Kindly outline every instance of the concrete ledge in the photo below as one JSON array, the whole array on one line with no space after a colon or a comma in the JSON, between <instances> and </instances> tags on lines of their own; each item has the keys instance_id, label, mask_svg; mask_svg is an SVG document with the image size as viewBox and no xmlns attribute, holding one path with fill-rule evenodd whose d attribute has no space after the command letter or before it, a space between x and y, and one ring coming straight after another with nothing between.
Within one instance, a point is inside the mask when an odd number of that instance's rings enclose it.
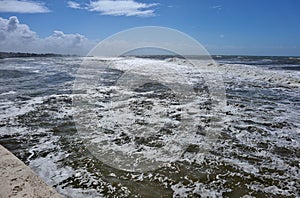
<instances>
[{"instance_id":1,"label":"concrete ledge","mask_svg":"<svg viewBox=\"0 0 300 198\"><path fill-rule=\"evenodd\" d=\"M0 198L12 197L17 198L17 197L28 198L57 198L61 197L54 189L49 186L43 181L27 166L20 160L10 152L2 146L0 145Z\"/></svg>"}]
</instances>

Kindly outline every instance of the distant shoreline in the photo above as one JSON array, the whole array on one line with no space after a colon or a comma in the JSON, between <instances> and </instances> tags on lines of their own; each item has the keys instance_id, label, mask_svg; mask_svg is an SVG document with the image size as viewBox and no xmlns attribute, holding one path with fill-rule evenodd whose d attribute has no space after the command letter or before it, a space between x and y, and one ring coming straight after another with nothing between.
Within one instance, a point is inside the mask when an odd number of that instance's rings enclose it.
<instances>
[{"instance_id":1,"label":"distant shoreline","mask_svg":"<svg viewBox=\"0 0 300 198\"><path fill-rule=\"evenodd\" d=\"M73 56L77 56L75 55L67 55L51 53L29 53L13 52L0 52L0 59L7 58L12 58L29 57L60 57Z\"/></svg>"},{"instance_id":2,"label":"distant shoreline","mask_svg":"<svg viewBox=\"0 0 300 198\"><path fill-rule=\"evenodd\" d=\"M207 56L191 55L183 55L185 56L179 55L164 55L160 54L154 55L156 54L152 54L150 55L124 55L124 57L128 57L147 58L152 58L154 57L159 59L172 58L176 57L179 58L188 58L192 59L203 58L212 58L216 60L219 59L228 59L241 57L242 58L264 58L277 57L293 59L294 58L299 60L300 56L272 56L260 55L262 56L254 55L211 55ZM47 53L34 53L14 52L0 52L0 59L7 58L16 58L37 57L82 57L78 55L63 54Z\"/></svg>"}]
</instances>

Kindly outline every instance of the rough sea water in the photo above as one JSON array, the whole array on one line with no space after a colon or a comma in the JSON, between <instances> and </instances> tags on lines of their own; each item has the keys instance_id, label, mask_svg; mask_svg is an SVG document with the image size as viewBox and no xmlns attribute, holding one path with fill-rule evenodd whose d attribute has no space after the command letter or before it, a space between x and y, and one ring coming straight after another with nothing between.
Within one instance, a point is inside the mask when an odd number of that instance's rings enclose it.
<instances>
[{"instance_id":1,"label":"rough sea water","mask_svg":"<svg viewBox=\"0 0 300 198\"><path fill-rule=\"evenodd\" d=\"M0 143L31 167L45 182L52 186L65 197L241 197L300 197L300 57L257 57L217 56L215 59L218 64L211 73L217 77L221 76L224 83L227 103L216 116L210 113L213 106L205 76L205 67L197 73L190 73L187 60L176 58L135 58L131 57L108 60L86 57L88 64L97 66L100 62L111 66L99 71L99 82L94 90L85 89L73 90L76 77L84 79L89 76L78 76L77 72L83 61L81 57L15 58L0 59ZM119 80L127 70L147 64L159 68L163 66L172 66L187 77L196 95L192 102L182 103L169 87L156 82L147 82L125 94ZM120 151L129 152L134 151L137 156L149 154L147 158L164 162L162 166L144 171L133 171L134 164L120 157ZM92 98L94 108L87 108L83 103L80 108L73 105L74 100L83 99L88 97ZM183 126L184 118L183 113L188 113L189 123L194 123L192 128ZM82 124L84 133L76 131ZM74 117L81 122L75 125ZM135 72L136 77L143 74Z\"/></svg>"}]
</instances>

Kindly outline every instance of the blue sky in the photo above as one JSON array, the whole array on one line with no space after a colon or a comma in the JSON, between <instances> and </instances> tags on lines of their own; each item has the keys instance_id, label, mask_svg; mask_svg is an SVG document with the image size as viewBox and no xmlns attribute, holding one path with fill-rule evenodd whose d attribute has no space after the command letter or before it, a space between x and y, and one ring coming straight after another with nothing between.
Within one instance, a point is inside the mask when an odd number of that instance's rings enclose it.
<instances>
[{"instance_id":1,"label":"blue sky","mask_svg":"<svg viewBox=\"0 0 300 198\"><path fill-rule=\"evenodd\" d=\"M176 29L185 33L199 41L212 54L236 54L259 55L290 55L300 56L300 0L188 0L127 0L123 1L101 0L73 1L63 0L41 0L37 1L17 0L0 0L1 29L0 36L0 51L34 51L53 52L60 43L59 37L67 38L61 52L65 54L75 41L77 45L87 49L103 39L113 34L126 29L141 26L163 26ZM4 31L8 24L16 24L15 33ZM12 38L24 40L23 32L27 32L25 41L11 43ZM28 43L30 39L34 40L34 44ZM81 53L76 51L70 51L74 53Z\"/></svg>"}]
</instances>

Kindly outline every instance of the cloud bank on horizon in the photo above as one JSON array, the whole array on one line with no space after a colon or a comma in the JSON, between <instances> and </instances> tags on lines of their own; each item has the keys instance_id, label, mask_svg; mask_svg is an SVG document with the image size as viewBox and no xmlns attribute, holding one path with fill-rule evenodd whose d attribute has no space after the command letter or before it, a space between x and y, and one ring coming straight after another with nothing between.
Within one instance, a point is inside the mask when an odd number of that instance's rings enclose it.
<instances>
[{"instance_id":1,"label":"cloud bank on horizon","mask_svg":"<svg viewBox=\"0 0 300 198\"><path fill-rule=\"evenodd\" d=\"M87 53L96 43L87 39L85 36L78 34L66 34L61 31L55 30L52 35L45 38L40 38L34 31L30 30L29 26L25 24L21 24L16 16L12 16L8 19L0 18L0 51L23 52L46 53L76 54L83 55Z\"/></svg>"}]
</instances>

